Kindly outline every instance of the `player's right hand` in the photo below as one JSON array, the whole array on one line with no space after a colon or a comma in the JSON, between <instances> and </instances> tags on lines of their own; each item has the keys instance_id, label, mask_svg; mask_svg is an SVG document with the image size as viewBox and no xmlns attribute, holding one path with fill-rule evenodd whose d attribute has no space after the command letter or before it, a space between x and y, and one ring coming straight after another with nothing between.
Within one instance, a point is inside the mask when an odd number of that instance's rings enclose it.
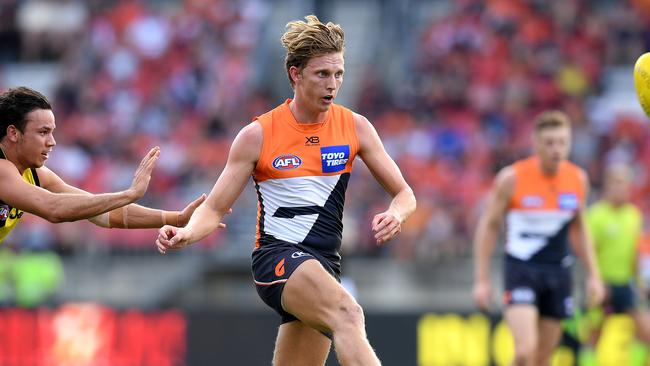
<instances>
[{"instance_id":1,"label":"player's right hand","mask_svg":"<svg viewBox=\"0 0 650 366\"><path fill-rule=\"evenodd\" d=\"M160 154L160 149L157 145L149 151L142 160L134 175L133 181L129 190L132 195L132 202L136 201L144 196L151 178L151 174L155 166Z\"/></svg>"},{"instance_id":2,"label":"player's right hand","mask_svg":"<svg viewBox=\"0 0 650 366\"><path fill-rule=\"evenodd\" d=\"M488 311L490 306L492 293L491 292L491 285L489 281L476 281L474 285L473 291L473 295L474 301L478 308L482 311Z\"/></svg>"},{"instance_id":3,"label":"player's right hand","mask_svg":"<svg viewBox=\"0 0 650 366\"><path fill-rule=\"evenodd\" d=\"M159 233L156 241L156 245L158 250L161 254L165 254L167 250L174 249L181 249L185 247L189 244L190 235L191 233L189 229L185 228L180 228L173 226L169 225L165 225L159 229Z\"/></svg>"}]
</instances>

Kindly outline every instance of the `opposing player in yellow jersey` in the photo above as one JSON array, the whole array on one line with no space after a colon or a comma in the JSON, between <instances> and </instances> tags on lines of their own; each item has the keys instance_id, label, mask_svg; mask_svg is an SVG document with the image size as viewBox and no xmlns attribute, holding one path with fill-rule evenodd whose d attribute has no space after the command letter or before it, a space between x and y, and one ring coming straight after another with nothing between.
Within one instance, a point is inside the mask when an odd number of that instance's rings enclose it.
<instances>
[{"instance_id":1,"label":"opposing player in yellow jersey","mask_svg":"<svg viewBox=\"0 0 650 366\"><path fill-rule=\"evenodd\" d=\"M630 200L630 188L632 181L632 171L629 166L622 164L615 164L608 167L605 174L604 187L604 194L601 200L589 207L587 218L597 257L598 266L607 290L604 305L605 313L627 313L632 317L635 323L638 338L646 345L650 345L650 318L646 312L639 308L637 303L638 257L638 248L642 233L643 221L641 212Z\"/></svg>"},{"instance_id":2,"label":"opposing player in yellow jersey","mask_svg":"<svg viewBox=\"0 0 650 366\"><path fill-rule=\"evenodd\" d=\"M217 227L219 220L240 194L252 175L258 195L258 226L252 266L255 283L260 297L282 317L282 324L278 332L273 365L323 365L329 352L332 337L340 363L345 366L355 365L372 366L381 364L366 338L363 312L359 305L340 283L340 250L345 192L355 156L360 157L379 182L393 198L386 210L374 216L371 227L378 245L387 242L400 232L401 225L414 210L416 203L414 195L397 166L386 152L376 131L366 118L334 103L344 76L344 35L340 26L332 23L323 24L314 16L308 16L305 21L292 21L281 39L287 51L285 68L295 96L273 110L264 114L242 129L233 142L227 163L206 201L197 209L185 228L166 226L160 229L156 245L163 252L171 248L181 248L202 239Z\"/></svg>"},{"instance_id":3,"label":"opposing player in yellow jersey","mask_svg":"<svg viewBox=\"0 0 650 366\"><path fill-rule=\"evenodd\" d=\"M507 230L506 239L504 316L513 334L515 345L514 365L548 365L553 351L560 339L561 331L560 320L571 315L573 307L571 295L571 282L570 267L573 261L570 251L569 242L583 261L587 271L587 291L591 303L599 303L602 299L604 291L598 272L584 217L584 208L589 186L588 178L584 171L566 160L570 151L571 131L569 118L560 111L547 111L537 117L534 130L534 145L535 155L506 167L498 173L485 210L480 218L474 241L475 259L474 299L479 308L487 310L491 299L490 262L500 230L505 220Z\"/></svg>"},{"instance_id":4,"label":"opposing player in yellow jersey","mask_svg":"<svg viewBox=\"0 0 650 366\"><path fill-rule=\"evenodd\" d=\"M202 196L190 204L181 212L162 211L148 208L131 203L143 196L148 186L152 172L159 155L159 147L152 148L143 159L135 173L131 187L123 191L112 193L92 194L67 184L56 174L44 165L56 143L53 135L56 125L52 108L47 98L37 91L22 86L0 94L0 243L17 224L25 212L32 213L54 223L87 219L102 227L135 228L157 228L169 223L182 225L187 222L194 210L206 197Z\"/></svg>"}]
</instances>

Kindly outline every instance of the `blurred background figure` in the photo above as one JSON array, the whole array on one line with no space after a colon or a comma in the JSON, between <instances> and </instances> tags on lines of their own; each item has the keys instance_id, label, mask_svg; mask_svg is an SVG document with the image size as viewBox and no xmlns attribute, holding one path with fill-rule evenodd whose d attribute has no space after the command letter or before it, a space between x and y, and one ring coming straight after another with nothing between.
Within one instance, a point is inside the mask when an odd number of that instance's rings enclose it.
<instances>
[{"instance_id":1,"label":"blurred background figure","mask_svg":"<svg viewBox=\"0 0 650 366\"><path fill-rule=\"evenodd\" d=\"M90 192L112 191L129 184L132 162L138 161L141 147L160 145L163 152L143 204L153 207L177 208L208 191L225 164L226 153L234 134L253 118L283 101L290 91L281 67L283 51L278 42L286 22L314 13L322 20L340 23L347 33L346 80L338 101L369 117L418 198L419 206L394 244L378 248L367 223L374 212L386 204L384 193L360 163L349 185L343 236L344 269L369 317L383 313L382 321L367 320L399 331L401 322L390 323L387 314L412 314L453 310L473 313L471 239L495 172L530 153L531 120L543 109L561 109L573 120L573 149L570 160L588 171L594 190L602 186L603 171L611 162L624 162L636 172L630 187L630 199L647 218L650 208L650 124L635 100L631 70L636 57L650 49L650 13L644 0L456 0L334 0L329 2L285 0L153 0L66 1L1 0L0 13L0 90L23 84L44 92L53 102L58 120L57 149L47 164L70 183ZM90 300L122 308L156 309L169 306L185 309L217 309L235 318L230 311L265 311L250 284L249 258L257 205L250 184L226 221L229 229L217 232L192 249L160 258L153 246L151 230L110 231L83 222L52 226L33 216L24 216L20 226L4 241L17 251L38 242L59 255L66 275L51 299L55 303ZM408 352L444 364L446 354L470 357L448 345L435 354ZM371 328L368 333L382 361L391 364L383 350L396 349L374 340ZM439 317L419 329L438 329ZM494 273L494 287L499 289L502 279ZM398 358L394 364L417 363ZM397 334L414 334L412 327Z\"/></svg>"},{"instance_id":2,"label":"blurred background figure","mask_svg":"<svg viewBox=\"0 0 650 366\"><path fill-rule=\"evenodd\" d=\"M650 316L639 302L645 295L644 283L640 281L642 277L639 271L642 265L640 261L643 220L641 212L631 201L630 188L634 178L633 172L627 164L613 163L605 168L602 197L589 208L588 215L589 230L592 236L601 275L607 287L607 294L602 307L605 316L612 314L629 314L633 320L637 338L646 345L650 345ZM597 344L601 324L595 324L592 344ZM602 319L602 315L594 319Z\"/></svg>"}]
</instances>

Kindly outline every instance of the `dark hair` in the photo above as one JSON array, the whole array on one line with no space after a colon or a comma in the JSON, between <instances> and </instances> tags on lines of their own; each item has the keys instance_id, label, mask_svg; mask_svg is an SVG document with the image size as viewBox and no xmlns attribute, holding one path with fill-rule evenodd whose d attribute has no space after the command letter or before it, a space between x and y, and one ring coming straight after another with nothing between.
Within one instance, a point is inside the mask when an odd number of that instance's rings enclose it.
<instances>
[{"instance_id":1,"label":"dark hair","mask_svg":"<svg viewBox=\"0 0 650 366\"><path fill-rule=\"evenodd\" d=\"M13 125L20 131L23 132L26 124L26 115L37 109L41 109L52 110L50 103L44 95L32 89L25 87L16 87L8 90L0 94L0 140L6 136L8 126Z\"/></svg>"}]
</instances>

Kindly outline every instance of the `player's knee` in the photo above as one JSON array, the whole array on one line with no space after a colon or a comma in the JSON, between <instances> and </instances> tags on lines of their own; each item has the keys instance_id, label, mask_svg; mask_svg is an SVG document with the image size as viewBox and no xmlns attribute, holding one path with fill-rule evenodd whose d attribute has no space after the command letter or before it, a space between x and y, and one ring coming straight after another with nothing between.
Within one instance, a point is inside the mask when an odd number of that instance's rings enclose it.
<instances>
[{"instance_id":1,"label":"player's knee","mask_svg":"<svg viewBox=\"0 0 650 366\"><path fill-rule=\"evenodd\" d=\"M334 331L343 329L344 328L365 328L365 319L362 307L352 298L348 295L345 300L337 304L336 312L334 312L333 329Z\"/></svg>"},{"instance_id":2,"label":"player's knee","mask_svg":"<svg viewBox=\"0 0 650 366\"><path fill-rule=\"evenodd\" d=\"M537 351L536 347L533 343L525 342L520 344L516 345L515 350L514 361L514 365L532 365L536 357L536 353Z\"/></svg>"}]
</instances>

